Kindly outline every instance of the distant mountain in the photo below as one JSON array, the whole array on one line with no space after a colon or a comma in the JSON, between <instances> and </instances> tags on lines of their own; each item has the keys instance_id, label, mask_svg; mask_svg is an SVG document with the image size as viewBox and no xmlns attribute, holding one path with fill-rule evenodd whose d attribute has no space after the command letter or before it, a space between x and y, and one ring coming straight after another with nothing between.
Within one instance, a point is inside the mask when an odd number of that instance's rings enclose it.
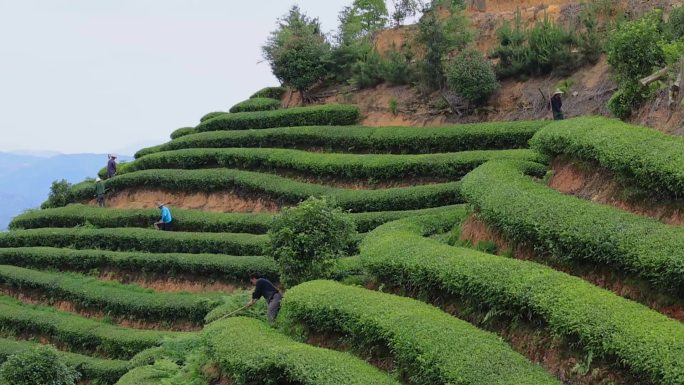
<instances>
[{"instance_id":1,"label":"distant mountain","mask_svg":"<svg viewBox=\"0 0 684 385\"><path fill-rule=\"evenodd\" d=\"M107 154L84 154L54 155L50 152L30 153L26 152L14 153L6 153L0 152L0 230L5 230L11 218L28 209L39 207L47 198L51 184L54 180L65 179L71 183L77 183L88 177L95 177L98 171L107 164ZM122 156L120 160L125 161L131 158Z\"/></svg>"}]
</instances>

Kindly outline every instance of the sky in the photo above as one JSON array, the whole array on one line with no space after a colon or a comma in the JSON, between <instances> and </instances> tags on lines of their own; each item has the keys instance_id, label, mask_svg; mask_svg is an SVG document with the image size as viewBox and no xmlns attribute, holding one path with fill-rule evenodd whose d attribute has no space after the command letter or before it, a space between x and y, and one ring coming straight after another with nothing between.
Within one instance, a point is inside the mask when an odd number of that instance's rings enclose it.
<instances>
[{"instance_id":1,"label":"sky","mask_svg":"<svg viewBox=\"0 0 684 385\"><path fill-rule=\"evenodd\" d=\"M353 0L254 0L250 1L218 0L0 0L0 151L55 151L63 153L108 153L131 154L142 147L166 142L170 133L177 128L196 125L203 114L213 111L224 111L262 87L278 85L267 63L262 62L261 47L281 16L295 3L310 16L319 17L325 32L336 29L338 12Z\"/></svg>"}]
</instances>

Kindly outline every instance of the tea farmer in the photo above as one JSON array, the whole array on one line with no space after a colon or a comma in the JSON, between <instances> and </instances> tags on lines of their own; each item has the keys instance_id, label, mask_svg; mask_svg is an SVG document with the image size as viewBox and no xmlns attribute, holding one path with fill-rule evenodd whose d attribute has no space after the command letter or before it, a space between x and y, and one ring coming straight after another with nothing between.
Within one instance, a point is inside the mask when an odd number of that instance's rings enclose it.
<instances>
[{"instance_id":1,"label":"tea farmer","mask_svg":"<svg viewBox=\"0 0 684 385\"><path fill-rule=\"evenodd\" d=\"M556 90L552 96L550 102L554 120L563 120L564 116L562 110L562 96L564 93L560 89L556 89Z\"/></svg>"},{"instance_id":2,"label":"tea farmer","mask_svg":"<svg viewBox=\"0 0 684 385\"><path fill-rule=\"evenodd\" d=\"M156 229L166 231L172 231L173 223L173 219L169 208L161 202L157 202L157 205L161 212L161 217L160 221L155 222L154 225Z\"/></svg>"},{"instance_id":3,"label":"tea farmer","mask_svg":"<svg viewBox=\"0 0 684 385\"><path fill-rule=\"evenodd\" d=\"M282 294L268 279L260 278L258 274L250 274L250 282L256 287L252 294L252 299L247 303L246 307L252 306L262 297L267 301L267 315L269 322L273 322L276 318L280 309Z\"/></svg>"},{"instance_id":4,"label":"tea farmer","mask_svg":"<svg viewBox=\"0 0 684 385\"><path fill-rule=\"evenodd\" d=\"M107 165L107 178L111 178L117 174L117 161L116 163L117 156L113 154L109 154L109 159Z\"/></svg>"},{"instance_id":5,"label":"tea farmer","mask_svg":"<svg viewBox=\"0 0 684 385\"><path fill-rule=\"evenodd\" d=\"M104 183L101 179L102 178L97 177L96 179L95 188L95 194L97 203L99 207L105 207L105 193L106 191Z\"/></svg>"}]
</instances>

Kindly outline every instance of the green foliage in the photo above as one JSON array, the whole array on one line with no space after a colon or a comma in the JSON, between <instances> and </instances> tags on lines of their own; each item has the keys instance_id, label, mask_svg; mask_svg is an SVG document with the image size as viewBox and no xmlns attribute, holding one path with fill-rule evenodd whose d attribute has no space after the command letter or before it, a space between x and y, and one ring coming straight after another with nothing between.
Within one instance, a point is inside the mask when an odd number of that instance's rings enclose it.
<instances>
[{"instance_id":1,"label":"green foliage","mask_svg":"<svg viewBox=\"0 0 684 385\"><path fill-rule=\"evenodd\" d=\"M260 196L284 204L296 204L311 196L328 196L333 198L346 210L358 212L392 210L406 210L440 206L459 203L458 182L454 182L396 188L368 190L354 190L301 182L276 175L231 169L208 169L204 170L145 170L122 175L108 180L107 187L117 190L145 186L149 188L162 188L172 191L231 191ZM71 230L74 235L66 240L67 231L53 235L47 230L34 234L50 238L52 243L61 240L63 245L73 241L84 242L92 247L97 244L105 245L112 242L113 247L139 247L149 251L215 252L221 248L228 253L257 253L263 240L262 236L247 234L215 234L168 232L137 229L117 229L109 232L102 230L80 230L89 237L87 241L76 235L79 230ZM71 194L75 202L88 199L93 186L85 183L75 187ZM117 234L116 239L95 241L94 236L103 237L111 234ZM11 240L12 236L0 234L0 245ZM16 232L8 233L32 238L31 233ZM42 242L37 239L31 242ZM37 230L24 230L28 232Z\"/></svg>"},{"instance_id":2,"label":"green foliage","mask_svg":"<svg viewBox=\"0 0 684 385\"><path fill-rule=\"evenodd\" d=\"M338 333L349 337L367 350L389 351L404 378L411 378L411 383L421 385L451 383L476 384L560 384L541 368L529 362L521 355L515 352L497 336L481 330L430 305L414 300L343 285L329 281L315 281L302 284L288 291L283 303L282 319L291 324L303 324L314 331Z\"/></svg>"},{"instance_id":3,"label":"green foliage","mask_svg":"<svg viewBox=\"0 0 684 385\"><path fill-rule=\"evenodd\" d=\"M521 173L511 161L492 161L477 169L463 179L463 190L470 202L479 208L479 214L487 223L516 241L531 245L538 251L566 260L587 261L594 265L604 265L643 279L659 290L680 295L684 292L684 278L681 273L684 263L684 230L678 227L666 225L654 219L646 218L609 206L601 205L578 198L565 195L535 182Z\"/></svg>"},{"instance_id":4,"label":"green foliage","mask_svg":"<svg viewBox=\"0 0 684 385\"><path fill-rule=\"evenodd\" d=\"M339 19L340 23L338 39L342 45L349 45L357 43L361 40L368 39L377 31L382 29L387 25L388 13L384 0L354 0L351 6L347 6L340 12Z\"/></svg>"},{"instance_id":5,"label":"green foliage","mask_svg":"<svg viewBox=\"0 0 684 385\"><path fill-rule=\"evenodd\" d=\"M93 278L80 276L75 274L43 272L12 266L0 265L0 284L5 287L24 290L31 290L48 294L53 298L71 301L85 308L98 310L110 314L151 321L161 321L168 320L173 321L184 320L200 324L209 311L220 304L220 298L214 294L159 293L132 285L125 285L114 282L103 282Z\"/></svg>"},{"instance_id":6,"label":"green foliage","mask_svg":"<svg viewBox=\"0 0 684 385\"><path fill-rule=\"evenodd\" d=\"M289 287L308 280L330 277L334 269L337 259L344 256L346 252L354 242L356 233L355 225L351 218L339 208L335 206L334 202L324 198L320 199L312 197L301 203L296 207L284 209L274 220L269 230L270 242L268 253L279 265L281 274L280 279L281 283Z\"/></svg>"},{"instance_id":7,"label":"green foliage","mask_svg":"<svg viewBox=\"0 0 684 385\"><path fill-rule=\"evenodd\" d=\"M73 368L67 365L64 361L52 347L37 347L12 356L0 366L0 382L5 385L74 385L81 375Z\"/></svg>"},{"instance_id":8,"label":"green foliage","mask_svg":"<svg viewBox=\"0 0 684 385\"><path fill-rule=\"evenodd\" d=\"M472 150L525 148L530 138L542 127L550 123L545 121L516 121L514 122L494 122L435 127L297 127L240 131L207 132L178 139L162 145L142 150L135 154L137 158L157 152L191 148L227 148L244 147L299 148L303 149L318 148L339 152L374 153L424 153L451 152Z\"/></svg>"},{"instance_id":9,"label":"green foliage","mask_svg":"<svg viewBox=\"0 0 684 385\"><path fill-rule=\"evenodd\" d=\"M664 33L666 38L671 41L678 40L684 38L684 6L680 6L674 9L673 9L669 16L668 22L664 25Z\"/></svg>"},{"instance_id":10,"label":"green foliage","mask_svg":"<svg viewBox=\"0 0 684 385\"><path fill-rule=\"evenodd\" d=\"M129 359L135 354L141 351L160 344L163 338L181 335L180 333L125 328L78 316L71 313L57 311L50 307L28 305L8 297L0 296L0 327L5 335L11 334L16 336L29 335L39 335L48 338L51 343L58 343L72 351L76 351L86 354L101 354L110 358Z\"/></svg>"},{"instance_id":11,"label":"green foliage","mask_svg":"<svg viewBox=\"0 0 684 385\"><path fill-rule=\"evenodd\" d=\"M409 288L415 292L426 293L430 298L455 296L487 310L492 308L522 317L528 316L543 323L554 334L574 341L574 346L625 368L644 381L666 385L681 384L684 377L684 325L637 303L597 287L583 280L535 263L483 253L475 250L449 246L422 236L428 235L437 227L447 228L460 220L448 215L409 218L383 225L369 234L361 245L361 258L365 268L381 283L392 287ZM473 172L467 178L466 193L470 196L483 196L475 190L495 190L499 193L509 191L508 198L512 200L522 192L510 188L507 176L514 173L508 169L483 180L484 173ZM284 309L288 310L287 300L295 296L291 289L285 298ZM539 199L534 199L525 209L539 207ZM559 218L555 213L545 212L546 218ZM316 301L324 301L326 296L318 295ZM443 330L429 335L443 336ZM568 217L560 217L559 224ZM585 253L594 249L585 247ZM341 323L345 317L336 317ZM478 170L486 171L487 165Z\"/></svg>"},{"instance_id":12,"label":"green foliage","mask_svg":"<svg viewBox=\"0 0 684 385\"><path fill-rule=\"evenodd\" d=\"M268 98L251 98L237 104L230 108L230 113L247 112L265 111L276 110L280 108L281 104L280 100Z\"/></svg>"},{"instance_id":13,"label":"green foliage","mask_svg":"<svg viewBox=\"0 0 684 385\"><path fill-rule=\"evenodd\" d=\"M0 264L42 269L48 268L59 271L72 271L86 273L93 271L111 270L141 274L155 273L170 277L185 277L189 275L203 278L244 284L248 282L249 274L255 272L275 281L278 277L278 267L271 258L260 256L233 256L218 254L190 254L176 253L170 254L127 252L116 252L100 250L80 250L39 247L24 247L20 248L0 248Z\"/></svg>"},{"instance_id":14,"label":"green foliage","mask_svg":"<svg viewBox=\"0 0 684 385\"><path fill-rule=\"evenodd\" d=\"M394 10L391 16L395 26L402 25L407 18L415 16L419 12L421 11L424 6L423 2L419 0L392 0Z\"/></svg>"},{"instance_id":15,"label":"green foliage","mask_svg":"<svg viewBox=\"0 0 684 385\"><path fill-rule=\"evenodd\" d=\"M382 82L382 66L383 60L379 53L369 46L368 49L363 51L352 65L350 70L351 74L351 79L348 81L353 85L357 86L360 88L368 88L373 87Z\"/></svg>"},{"instance_id":16,"label":"green foliage","mask_svg":"<svg viewBox=\"0 0 684 385\"><path fill-rule=\"evenodd\" d=\"M216 117L219 116L226 114L228 113L224 112L216 111L218 112L211 112L206 114L200 118L200 123Z\"/></svg>"},{"instance_id":17,"label":"green foliage","mask_svg":"<svg viewBox=\"0 0 684 385\"><path fill-rule=\"evenodd\" d=\"M473 38L473 34L469 29L469 22L463 11L463 6L460 1L454 1L446 6L450 16L443 18L438 15L438 7L443 5L444 1L436 1L432 3L431 8L424 13L418 24L418 34L416 38L417 42L421 44L424 50L424 54L419 64L420 81L427 90L441 89L445 82L445 63L447 57L453 50L463 50Z\"/></svg>"},{"instance_id":18,"label":"green foliage","mask_svg":"<svg viewBox=\"0 0 684 385\"><path fill-rule=\"evenodd\" d=\"M388 103L388 107L391 113L396 116L398 112L398 103L395 97L390 98L390 99Z\"/></svg>"},{"instance_id":19,"label":"green foliage","mask_svg":"<svg viewBox=\"0 0 684 385\"><path fill-rule=\"evenodd\" d=\"M161 385L163 380L169 380L179 372L180 368L176 363L169 360L162 360L155 361L154 365L141 366L133 369L120 378L115 385Z\"/></svg>"},{"instance_id":20,"label":"green foliage","mask_svg":"<svg viewBox=\"0 0 684 385\"><path fill-rule=\"evenodd\" d=\"M184 127L176 130L171 133L170 136L171 139L177 139L183 136L184 136L196 133L196 131L194 127Z\"/></svg>"},{"instance_id":21,"label":"green foliage","mask_svg":"<svg viewBox=\"0 0 684 385\"><path fill-rule=\"evenodd\" d=\"M200 253L246 255L259 255L268 238L264 235L221 233L200 233L170 232L154 230L129 228L101 229L58 229L44 228L42 229L20 230L0 234L0 247L26 247L37 246L60 247L69 247L93 249L105 249L117 251L142 251L162 253Z\"/></svg>"},{"instance_id":22,"label":"green foliage","mask_svg":"<svg viewBox=\"0 0 684 385\"><path fill-rule=\"evenodd\" d=\"M287 90L283 87L266 87L253 94L250 98L267 98L280 100L285 94Z\"/></svg>"},{"instance_id":23,"label":"green foliage","mask_svg":"<svg viewBox=\"0 0 684 385\"><path fill-rule=\"evenodd\" d=\"M367 363L348 354L312 346L294 341L271 328L265 323L253 319L239 317L213 323L205 328L209 349L224 373L230 374L235 385L272 385L289 384L334 385L344 384L353 385L398 385L390 376Z\"/></svg>"},{"instance_id":24,"label":"green foliage","mask_svg":"<svg viewBox=\"0 0 684 385\"><path fill-rule=\"evenodd\" d=\"M665 61L668 65L675 64L679 62L682 56L684 56L684 38L670 42L662 42L661 47L664 53Z\"/></svg>"},{"instance_id":25,"label":"green foliage","mask_svg":"<svg viewBox=\"0 0 684 385\"><path fill-rule=\"evenodd\" d=\"M303 14L297 6L293 6L287 15L278 20L278 28L272 32L263 48L264 57L270 63L274 76L282 83L290 86L303 94L307 90L326 75L326 62L330 54L330 45L322 31L318 19L312 19Z\"/></svg>"},{"instance_id":26,"label":"green foliage","mask_svg":"<svg viewBox=\"0 0 684 385\"><path fill-rule=\"evenodd\" d=\"M531 145L538 151L551 157L564 154L576 159L592 162L614 172L629 183L637 186L657 196L666 196L677 199L681 198L684 190L684 176L681 172L684 168L684 141L681 137L665 134L653 129L627 124L616 120L599 117L582 117L555 123L541 130L531 141Z\"/></svg>"},{"instance_id":27,"label":"green foliage","mask_svg":"<svg viewBox=\"0 0 684 385\"><path fill-rule=\"evenodd\" d=\"M403 52L399 52L396 50L391 50L387 55L382 64L381 73L382 78L391 85L402 85L409 84L412 80L414 69L412 64L413 54L408 48Z\"/></svg>"},{"instance_id":28,"label":"green foliage","mask_svg":"<svg viewBox=\"0 0 684 385\"><path fill-rule=\"evenodd\" d=\"M267 305L266 301L259 301L253 306L238 312L238 310L243 308L247 302L251 300L251 292L244 291L231 294L231 296L224 298L224 303L210 311L205 318L205 323L208 324L212 322L230 317L248 317L257 319L266 322L267 320ZM277 271L275 276L277 278ZM254 272L259 272L255 270Z\"/></svg>"},{"instance_id":29,"label":"green foliage","mask_svg":"<svg viewBox=\"0 0 684 385\"><path fill-rule=\"evenodd\" d=\"M165 169L229 168L273 172L292 172L312 178L343 180L400 180L416 176L454 179L458 179L474 168L491 159L507 158L543 161L535 152L526 149L469 151L448 153L408 155L320 153L297 150L264 148L228 148L224 149L187 149L162 152L145 156L134 161L121 170L120 175L141 170Z\"/></svg>"},{"instance_id":30,"label":"green foliage","mask_svg":"<svg viewBox=\"0 0 684 385\"><path fill-rule=\"evenodd\" d=\"M64 206L69 203L69 192L72 186L71 184L66 181L65 179L53 181L51 186L49 195L48 200L44 202L41 206L43 209L60 207Z\"/></svg>"},{"instance_id":31,"label":"green foliage","mask_svg":"<svg viewBox=\"0 0 684 385\"><path fill-rule=\"evenodd\" d=\"M478 50L470 49L460 53L452 60L448 69L447 78L447 82L448 86L471 103L478 104L486 102L493 93L498 89L499 85L496 79L496 75L491 65L483 55Z\"/></svg>"},{"instance_id":32,"label":"green foliage","mask_svg":"<svg viewBox=\"0 0 684 385\"><path fill-rule=\"evenodd\" d=\"M281 127L326 125L349 125L354 124L358 121L360 112L357 106L329 104L318 106L292 108L272 111L244 112L232 114L225 114L199 124L196 129L199 132L222 130L239 130Z\"/></svg>"}]
</instances>

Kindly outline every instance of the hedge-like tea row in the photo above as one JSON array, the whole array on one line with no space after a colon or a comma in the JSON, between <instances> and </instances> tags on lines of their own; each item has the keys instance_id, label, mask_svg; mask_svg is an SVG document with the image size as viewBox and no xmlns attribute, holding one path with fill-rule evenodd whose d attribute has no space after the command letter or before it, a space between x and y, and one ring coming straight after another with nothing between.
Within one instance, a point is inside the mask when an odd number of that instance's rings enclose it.
<instances>
[{"instance_id":1,"label":"hedge-like tea row","mask_svg":"<svg viewBox=\"0 0 684 385\"><path fill-rule=\"evenodd\" d=\"M619 209L562 194L523 175L515 162L503 161L494 161L481 166L463 179L462 186L463 192L480 211L480 217L492 226L515 240L531 245L536 249L561 258L594 264L604 264L634 274L651 282L657 288L684 295L684 228L664 224L656 220L629 213Z\"/></svg>"},{"instance_id":2,"label":"hedge-like tea row","mask_svg":"<svg viewBox=\"0 0 684 385\"><path fill-rule=\"evenodd\" d=\"M279 110L252 112L242 112L231 114L225 114L217 116L200 123L196 128L198 132L228 130L262 129L276 127L311 126L343 126L358 123L360 113L358 107L349 105L329 104L325 105L306 107L299 107Z\"/></svg>"},{"instance_id":3,"label":"hedge-like tea row","mask_svg":"<svg viewBox=\"0 0 684 385\"><path fill-rule=\"evenodd\" d=\"M187 192L196 191L206 192L233 191L251 196L257 195L278 201L283 204L295 204L312 196L328 196L334 198L341 208L357 212L419 209L461 203L459 191L459 182L455 182L407 187L371 190L360 190L344 189L296 181L292 179L270 174L230 169L207 169L203 170L144 170L115 177L106 181L106 187L116 191L121 191L128 188L148 188ZM83 182L71 188L70 197L72 202L91 200L94 187L93 182Z\"/></svg>"},{"instance_id":4,"label":"hedge-like tea row","mask_svg":"<svg viewBox=\"0 0 684 385\"><path fill-rule=\"evenodd\" d=\"M0 248L0 264L19 266L38 269L50 269L62 271L88 272L95 269L112 269L129 272L140 273L154 273L174 276L187 274L204 278L219 279L223 281L248 283L250 273L254 272L272 280L278 280L278 267L272 259L264 256L234 256L215 254L188 254L174 253L170 254L118 252L99 250L79 250L43 247L23 247L19 248Z\"/></svg>"},{"instance_id":5,"label":"hedge-like tea row","mask_svg":"<svg viewBox=\"0 0 684 385\"><path fill-rule=\"evenodd\" d=\"M280 100L269 98L257 97L259 98L251 98L247 100L241 102L231 107L229 111L230 113L249 112L265 111L276 110L280 108L281 104Z\"/></svg>"},{"instance_id":6,"label":"hedge-like tea row","mask_svg":"<svg viewBox=\"0 0 684 385\"><path fill-rule=\"evenodd\" d=\"M582 117L551 124L534 136L530 144L540 151L551 156L563 154L575 158L596 163L626 178L645 190L680 198L684 196L684 138L665 134L653 129L630 125L617 120L600 117Z\"/></svg>"},{"instance_id":7,"label":"hedge-like tea row","mask_svg":"<svg viewBox=\"0 0 684 385\"><path fill-rule=\"evenodd\" d=\"M67 364L76 368L82 375L82 379L94 381L98 381L102 384L114 384L129 368L129 362L127 361L100 359L72 353L64 352L59 352ZM17 341L5 338L0 338L0 363L4 362L11 356L39 346L38 343L23 341Z\"/></svg>"},{"instance_id":8,"label":"hedge-like tea row","mask_svg":"<svg viewBox=\"0 0 684 385\"><path fill-rule=\"evenodd\" d=\"M174 131L170 134L170 138L173 140L188 135L193 134L197 132L194 127L184 127L178 129ZM123 166L123 164L120 165Z\"/></svg>"},{"instance_id":9,"label":"hedge-like tea row","mask_svg":"<svg viewBox=\"0 0 684 385\"><path fill-rule=\"evenodd\" d=\"M27 305L8 297L0 296L0 328L5 334L9 332L14 335L47 336L51 342L65 344L73 351L95 352L110 358L129 359L141 351L160 344L164 338L176 336L180 333L125 328L59 311L48 307Z\"/></svg>"},{"instance_id":10,"label":"hedge-like tea row","mask_svg":"<svg viewBox=\"0 0 684 385\"><path fill-rule=\"evenodd\" d=\"M284 95L287 90L283 87L266 87L260 90L253 94L250 98L264 98L281 99Z\"/></svg>"},{"instance_id":11,"label":"hedge-like tea row","mask_svg":"<svg viewBox=\"0 0 684 385\"><path fill-rule=\"evenodd\" d=\"M0 285L18 290L35 290L51 297L70 301L87 308L121 316L131 316L136 319L141 319L150 321L183 320L194 322L200 324L208 312L221 303L220 296L216 294L160 293L132 285L124 285L114 282L102 282L94 278L65 273L42 272L14 266L0 265Z\"/></svg>"},{"instance_id":12,"label":"hedge-like tea row","mask_svg":"<svg viewBox=\"0 0 684 385\"><path fill-rule=\"evenodd\" d=\"M204 233L170 232L132 228L93 229L83 228L43 228L41 229L19 230L4 233L0 233L0 248L42 246L63 248L68 247L83 249L104 249L116 251L141 251L161 253L189 253L196 254L200 253L242 255L261 255L267 240L267 236L263 235L232 233Z\"/></svg>"},{"instance_id":13,"label":"hedge-like tea row","mask_svg":"<svg viewBox=\"0 0 684 385\"><path fill-rule=\"evenodd\" d=\"M212 359L217 362L224 373L230 376L239 384L254 384L258 378L260 384L345 385L399 385L397 381L365 362L345 353L319 348L296 342L281 334L263 322L249 318L239 317L215 322L204 328Z\"/></svg>"},{"instance_id":14,"label":"hedge-like tea row","mask_svg":"<svg viewBox=\"0 0 684 385\"><path fill-rule=\"evenodd\" d=\"M472 249L453 247L422 236L431 233L433 229L458 223L460 219L447 215L430 215L399 220L379 227L367 236L360 247L361 259L365 268L381 282L392 286L409 287L433 294L455 295L482 306L543 320L554 333L568 338L597 357L603 357L625 367L642 380L653 384L672 385L684 383L684 324L660 314L641 305L594 286L583 280L536 263L483 253Z\"/></svg>"},{"instance_id":15,"label":"hedge-like tea row","mask_svg":"<svg viewBox=\"0 0 684 385\"><path fill-rule=\"evenodd\" d=\"M88 225L100 228L131 227L150 228L152 224L160 219L160 209L107 209L79 204L74 204L59 208L29 211L14 218L8 227L13 230L52 227L74 227ZM218 213L195 210L187 210L171 207L174 220L174 230L189 232L219 232L265 234L274 215L267 213Z\"/></svg>"},{"instance_id":16,"label":"hedge-like tea row","mask_svg":"<svg viewBox=\"0 0 684 385\"><path fill-rule=\"evenodd\" d=\"M432 306L415 300L348 286L329 281L311 281L288 290L283 303L283 318L294 324L302 323L317 331L339 333L357 340L369 348L379 343L388 347L404 377L411 378L411 384L473 384L492 385L497 384L524 385L560 384L541 368L529 362L521 355L515 352L496 335L483 331Z\"/></svg>"},{"instance_id":17,"label":"hedge-like tea row","mask_svg":"<svg viewBox=\"0 0 684 385\"><path fill-rule=\"evenodd\" d=\"M135 155L136 159L156 152L192 148L225 148L246 147L297 148L303 149L320 148L341 152L409 154L454 152L475 150L528 148L528 142L539 129L549 123L545 121L518 121L516 122L497 122L435 127L365 127L357 126L335 127L291 127L241 131L205 132L177 139L165 144L140 150Z\"/></svg>"},{"instance_id":18,"label":"hedge-like tea row","mask_svg":"<svg viewBox=\"0 0 684 385\"><path fill-rule=\"evenodd\" d=\"M210 112L206 114L200 118L200 123L216 117L222 115L227 114L227 112L217 111L213 112Z\"/></svg>"},{"instance_id":19,"label":"hedge-like tea row","mask_svg":"<svg viewBox=\"0 0 684 385\"><path fill-rule=\"evenodd\" d=\"M120 166L119 175L140 170L153 169L189 169L212 168L231 168L251 170L280 171L293 171L311 177L341 179L359 179L392 180L416 177L433 177L458 179L486 161L494 159L513 159L533 161L545 161L536 151L524 149L511 150L471 151L449 153L414 155L392 155L329 153L319 153L285 149L251 148L231 148L229 149L187 149L163 152L148 155Z\"/></svg>"},{"instance_id":20,"label":"hedge-like tea row","mask_svg":"<svg viewBox=\"0 0 684 385\"><path fill-rule=\"evenodd\" d=\"M85 226L86 224L100 228L137 227L149 227L151 223L159 220L159 209L106 209L78 204L73 204L60 208L29 211L14 218L8 227L13 230L52 227L52 228ZM180 231L203 232L221 232L266 234L274 215L267 213L218 213L172 208L175 222L175 229ZM356 225L359 232L367 232L386 222L410 216L423 214L450 208L451 207L438 207L428 209L355 213L350 214Z\"/></svg>"}]
</instances>

